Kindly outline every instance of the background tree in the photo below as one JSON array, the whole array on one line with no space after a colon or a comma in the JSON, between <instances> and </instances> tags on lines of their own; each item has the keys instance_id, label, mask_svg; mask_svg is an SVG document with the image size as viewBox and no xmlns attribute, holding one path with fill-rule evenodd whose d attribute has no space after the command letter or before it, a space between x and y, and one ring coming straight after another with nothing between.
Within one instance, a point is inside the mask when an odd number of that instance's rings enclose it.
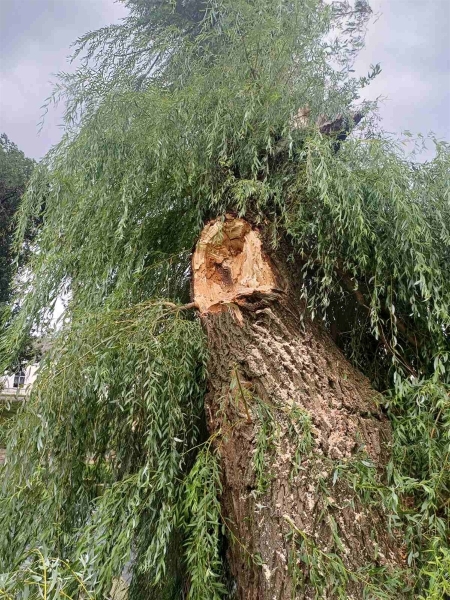
<instances>
[{"instance_id":1,"label":"background tree","mask_svg":"<svg viewBox=\"0 0 450 600\"><path fill-rule=\"evenodd\" d=\"M18 306L14 305L13 294L14 283L19 285L19 278L14 282L14 273L25 264L38 225L36 221L30 222L25 233L20 250L16 253L13 248L14 232L18 208L22 197L35 165L35 161L26 157L22 151L4 133L0 135L0 322L4 333L4 327L11 319ZM30 359L33 355L41 353L34 347L33 336L29 335L23 340L21 354L15 357L13 362L4 366L9 368L16 369L22 361Z\"/></svg>"},{"instance_id":2,"label":"background tree","mask_svg":"<svg viewBox=\"0 0 450 600\"><path fill-rule=\"evenodd\" d=\"M282 597L441 597L448 593L449 389L449 249L448 146L435 141L436 159L422 165L403 153L401 144L374 129L372 104L357 105L359 91L379 69L362 79L351 77L351 63L361 44L370 9L365 2L328 4L317 0L172 2L129 0L130 15L122 24L85 35L75 50L85 61L75 75L62 75L55 95L66 102L65 138L37 168L22 206L16 244L19 249L29 222L42 218L37 251L30 262L29 290L4 344L5 361L18 352L29 329L43 321L59 294L71 290L66 321L46 359L29 402L10 433L9 462L4 473L0 550L3 590L24 595L55 574L53 592L79 598L104 596L132 556L131 598L159 598ZM235 262L248 255L269 279L246 285ZM222 290L213 312L200 301L202 277ZM356 111L365 115L358 129L342 143L342 127L350 129ZM378 397L356 367L385 395ZM282 377L276 368L291 363ZM188 297L193 278L194 306ZM192 249L200 237L192 265Z\"/></svg>"},{"instance_id":3,"label":"background tree","mask_svg":"<svg viewBox=\"0 0 450 600\"><path fill-rule=\"evenodd\" d=\"M11 248L14 228L13 219L19 205L20 199L34 167L34 161L25 157L24 153L3 133L0 137L0 306L8 301L10 296L14 255Z\"/></svg>"}]
</instances>

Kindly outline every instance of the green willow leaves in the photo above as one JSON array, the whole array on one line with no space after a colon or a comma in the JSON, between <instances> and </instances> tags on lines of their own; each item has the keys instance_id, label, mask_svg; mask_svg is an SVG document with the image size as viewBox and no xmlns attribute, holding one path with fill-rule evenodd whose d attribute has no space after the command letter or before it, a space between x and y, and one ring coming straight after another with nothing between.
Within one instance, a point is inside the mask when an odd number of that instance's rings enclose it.
<instances>
[{"instance_id":1,"label":"green willow leaves","mask_svg":"<svg viewBox=\"0 0 450 600\"><path fill-rule=\"evenodd\" d=\"M83 578L97 594L109 592L113 579L130 559L133 544L141 544L145 551L142 559L155 584L162 580L165 570L165 558L176 534L173 512L183 498L182 475L194 458L190 451L199 441L205 376L203 335L197 323L181 317L178 310L149 302L124 310L95 315L60 332L55 348L46 358L30 399L19 418L10 442L9 463L5 466L4 487L16 493L3 498L1 511L0 572L15 567L19 556L28 556L28 549L43 546L60 556L86 566Z\"/></svg>"},{"instance_id":2,"label":"green willow leaves","mask_svg":"<svg viewBox=\"0 0 450 600\"><path fill-rule=\"evenodd\" d=\"M416 569L418 595L444 588L449 548L449 365L450 249L449 146L434 140L436 157L422 164L404 152L401 143L376 130L376 104L359 101L359 91L380 71L378 66L361 79L352 76L351 64L361 45L371 12L366 1L329 3L318 0L128 0L129 16L120 24L84 35L74 46L81 63L75 74L61 74L54 99L65 103L65 136L36 169L21 207L15 245L19 250L29 223L41 222L27 279L22 281L21 310L0 343L4 365L11 364L33 327L43 327L59 295L69 298L62 325L30 398L10 432L9 464L4 468L0 520L0 570L11 574L29 564L29 550L40 547L78 573L94 598L107 593L130 559L132 564L131 598L179 598L185 581L191 581L190 598L207 600L222 595L217 496L220 486L215 456L202 448L195 463L195 448L205 442L202 408L206 362L203 336L197 318L175 307L189 299L190 253L205 220L232 210L266 227L275 246L281 240L288 249L311 315L325 319L342 349L384 394L393 423L395 444L387 484L397 496L396 517L405 523L410 565ZM320 133L317 122L342 117L350 136L344 141ZM76 578L70 579L72 597L88 597ZM356 130L350 125L356 109L365 116ZM298 127L295 118L301 107L307 122Z\"/></svg>"}]
</instances>

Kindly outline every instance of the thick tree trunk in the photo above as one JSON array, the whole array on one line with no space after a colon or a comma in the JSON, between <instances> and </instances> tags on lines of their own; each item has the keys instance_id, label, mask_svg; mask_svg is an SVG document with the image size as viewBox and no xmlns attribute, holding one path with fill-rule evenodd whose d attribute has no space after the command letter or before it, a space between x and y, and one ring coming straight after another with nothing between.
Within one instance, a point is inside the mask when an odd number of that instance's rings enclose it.
<instances>
[{"instance_id":1,"label":"thick tree trunk","mask_svg":"<svg viewBox=\"0 0 450 600\"><path fill-rule=\"evenodd\" d=\"M210 352L210 384L206 408L210 434L215 437L223 474L223 518L227 528L229 569L236 585L235 594L241 600L290 600L294 598L350 598L377 597L376 586L383 586L383 578L401 564L400 544L389 530L386 516L374 500L363 501L349 482L356 475L363 479L381 471L389 455L390 427L377 405L377 396L366 379L349 364L327 334L303 315L292 283L277 263L264 253L259 232L244 221L228 215L224 221L211 222L204 229L193 258L193 291L208 337Z\"/></svg>"}]
</instances>

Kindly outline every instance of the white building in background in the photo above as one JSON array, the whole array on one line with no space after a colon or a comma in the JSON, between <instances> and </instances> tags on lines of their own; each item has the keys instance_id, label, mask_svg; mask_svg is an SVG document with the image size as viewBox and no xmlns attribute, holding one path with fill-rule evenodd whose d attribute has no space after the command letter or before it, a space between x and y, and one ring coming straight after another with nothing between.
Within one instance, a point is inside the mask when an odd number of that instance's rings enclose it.
<instances>
[{"instance_id":1,"label":"white building in background","mask_svg":"<svg viewBox=\"0 0 450 600\"><path fill-rule=\"evenodd\" d=\"M31 365L27 366L20 369L14 374L0 378L0 400L22 400L30 389L36 377L38 366L36 363Z\"/></svg>"},{"instance_id":2,"label":"white building in background","mask_svg":"<svg viewBox=\"0 0 450 600\"><path fill-rule=\"evenodd\" d=\"M9 418L15 413L21 402L23 402L28 394L35 379L38 367L37 363L21 368L12 375L0 377L0 423L4 420ZM6 443L6 439L0 439L0 466L5 463L6 453L5 449Z\"/></svg>"}]
</instances>

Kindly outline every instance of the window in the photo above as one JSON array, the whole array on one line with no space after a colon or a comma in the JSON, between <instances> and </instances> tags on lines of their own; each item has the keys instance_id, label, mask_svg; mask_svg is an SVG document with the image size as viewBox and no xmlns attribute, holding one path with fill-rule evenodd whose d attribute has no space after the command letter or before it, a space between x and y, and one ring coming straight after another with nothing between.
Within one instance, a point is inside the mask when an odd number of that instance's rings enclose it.
<instances>
[{"instance_id":1,"label":"window","mask_svg":"<svg viewBox=\"0 0 450 600\"><path fill-rule=\"evenodd\" d=\"M14 381L13 386L14 388L18 388L24 386L25 382L25 371L21 368L14 376Z\"/></svg>"}]
</instances>

